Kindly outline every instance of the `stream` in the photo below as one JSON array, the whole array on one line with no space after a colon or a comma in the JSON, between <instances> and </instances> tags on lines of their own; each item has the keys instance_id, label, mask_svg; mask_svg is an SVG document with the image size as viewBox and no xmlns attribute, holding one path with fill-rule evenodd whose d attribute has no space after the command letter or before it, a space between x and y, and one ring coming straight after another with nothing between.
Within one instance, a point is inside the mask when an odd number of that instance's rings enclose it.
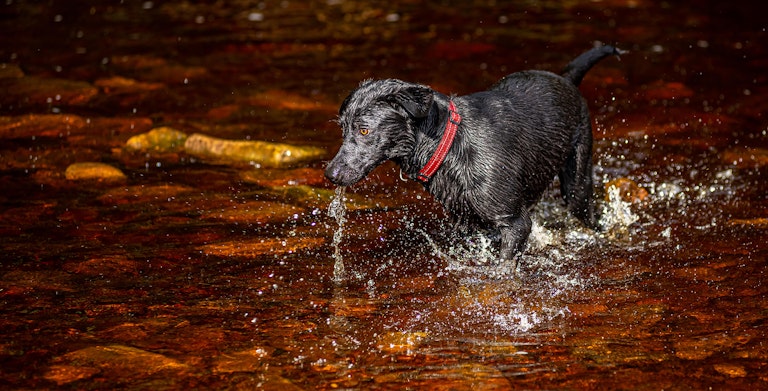
<instances>
[{"instance_id":1,"label":"stream","mask_svg":"<svg viewBox=\"0 0 768 391\"><path fill-rule=\"evenodd\" d=\"M768 389L768 198L768 59L766 5L739 1L503 1L443 2L328 0L318 1L96 1L86 2L9 0L0 5L0 300L0 389L36 389L493 390L745 390ZM569 215L554 184L532 212L535 227L517 267L495 261L498 248L490 234L456 232L441 206L415 181L402 179L397 165L387 161L357 185L337 189L322 173L342 142L336 118L341 101L364 79L391 77L426 84L445 94L466 94L486 89L506 74L525 69L557 70L599 41L616 45L629 53L603 60L588 73L580 87L593 117L595 191L604 232L590 231Z\"/></svg>"}]
</instances>

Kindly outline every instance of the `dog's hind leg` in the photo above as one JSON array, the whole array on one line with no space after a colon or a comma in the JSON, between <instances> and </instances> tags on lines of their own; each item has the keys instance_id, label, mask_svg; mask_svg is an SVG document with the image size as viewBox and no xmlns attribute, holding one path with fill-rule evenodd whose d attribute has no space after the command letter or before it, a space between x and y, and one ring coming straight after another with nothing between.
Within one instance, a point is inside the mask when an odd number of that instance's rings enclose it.
<instances>
[{"instance_id":1,"label":"dog's hind leg","mask_svg":"<svg viewBox=\"0 0 768 391\"><path fill-rule=\"evenodd\" d=\"M562 195L566 203L568 210L584 224L591 229L599 229L599 224L595 212L593 196L591 128L588 120L581 127L583 133L573 147L560 171L559 176Z\"/></svg>"},{"instance_id":2,"label":"dog's hind leg","mask_svg":"<svg viewBox=\"0 0 768 391\"><path fill-rule=\"evenodd\" d=\"M499 258L500 261L513 261L514 270L517 270L517 260L516 256L524 250L527 239L531 233L532 223L528 210L524 207L520 214L512 215L498 216L495 220L495 226L499 229L501 236L501 242Z\"/></svg>"}]
</instances>

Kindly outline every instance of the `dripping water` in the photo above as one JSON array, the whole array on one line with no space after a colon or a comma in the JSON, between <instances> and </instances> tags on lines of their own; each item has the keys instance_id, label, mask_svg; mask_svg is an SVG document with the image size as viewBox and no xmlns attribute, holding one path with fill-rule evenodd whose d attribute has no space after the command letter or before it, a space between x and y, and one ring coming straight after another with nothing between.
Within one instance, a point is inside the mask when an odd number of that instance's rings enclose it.
<instances>
[{"instance_id":1,"label":"dripping water","mask_svg":"<svg viewBox=\"0 0 768 391\"><path fill-rule=\"evenodd\" d=\"M334 258L334 269L333 278L336 283L340 283L343 281L345 273L345 269L341 252L340 245L343 235L343 231L346 220L346 207L344 194L346 188L342 186L337 187L333 198L329 205L328 210L329 216L335 219L337 223L337 228L334 233L332 242L334 249L333 260Z\"/></svg>"}]
</instances>

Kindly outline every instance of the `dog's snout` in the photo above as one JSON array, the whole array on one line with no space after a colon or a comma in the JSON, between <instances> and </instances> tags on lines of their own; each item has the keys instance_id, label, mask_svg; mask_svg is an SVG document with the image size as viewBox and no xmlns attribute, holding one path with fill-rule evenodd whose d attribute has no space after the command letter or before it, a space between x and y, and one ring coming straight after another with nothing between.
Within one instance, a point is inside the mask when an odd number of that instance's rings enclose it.
<instances>
[{"instance_id":1,"label":"dog's snout","mask_svg":"<svg viewBox=\"0 0 768 391\"><path fill-rule=\"evenodd\" d=\"M331 182L338 185L338 179L340 175L340 169L336 163L335 165L333 161L326 167L325 173L325 177Z\"/></svg>"},{"instance_id":2,"label":"dog's snout","mask_svg":"<svg viewBox=\"0 0 768 391\"><path fill-rule=\"evenodd\" d=\"M345 162L335 159L330 162L326 168L325 173L326 178L335 185L342 186L349 186L359 181L363 175L357 170L350 168Z\"/></svg>"},{"instance_id":3,"label":"dog's snout","mask_svg":"<svg viewBox=\"0 0 768 391\"><path fill-rule=\"evenodd\" d=\"M326 178L331 182L336 185L343 186L348 185L346 178L350 175L346 174L349 170L347 169L345 164L337 159L335 159L330 162L326 168L325 173Z\"/></svg>"}]
</instances>

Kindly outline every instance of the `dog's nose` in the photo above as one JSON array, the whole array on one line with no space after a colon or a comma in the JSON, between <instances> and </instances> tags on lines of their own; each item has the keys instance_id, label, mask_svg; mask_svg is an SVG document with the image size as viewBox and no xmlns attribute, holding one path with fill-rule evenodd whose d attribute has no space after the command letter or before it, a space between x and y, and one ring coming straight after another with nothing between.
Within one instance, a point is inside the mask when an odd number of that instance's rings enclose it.
<instances>
[{"instance_id":1,"label":"dog's nose","mask_svg":"<svg viewBox=\"0 0 768 391\"><path fill-rule=\"evenodd\" d=\"M332 162L326 168L325 173L324 173L326 178L331 182L335 184L339 184L338 183L340 172L340 168Z\"/></svg>"}]
</instances>

